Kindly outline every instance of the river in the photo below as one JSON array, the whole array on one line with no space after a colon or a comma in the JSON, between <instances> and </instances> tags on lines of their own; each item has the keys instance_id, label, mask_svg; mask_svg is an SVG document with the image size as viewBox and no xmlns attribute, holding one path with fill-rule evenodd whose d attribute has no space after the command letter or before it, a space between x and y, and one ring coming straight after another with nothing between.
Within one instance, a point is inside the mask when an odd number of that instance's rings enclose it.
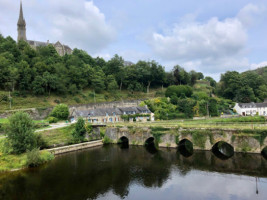
<instances>
[{"instance_id":1,"label":"river","mask_svg":"<svg viewBox=\"0 0 267 200\"><path fill-rule=\"evenodd\" d=\"M112 200L121 199L144 200L171 200L178 199L183 200L231 199L235 200L240 199L244 200L267 199L267 160L260 155L256 154L247 154L235 153L230 159L221 159L217 157L210 151L194 151L193 155L188 155L180 152L175 149L164 149L157 150L136 146L131 146L128 148L123 148L118 145L108 145L104 146L66 154L58 157L50 163L37 168L27 169L22 171L10 173L0 174L0 200L76 200L105 199Z\"/></svg>"}]
</instances>

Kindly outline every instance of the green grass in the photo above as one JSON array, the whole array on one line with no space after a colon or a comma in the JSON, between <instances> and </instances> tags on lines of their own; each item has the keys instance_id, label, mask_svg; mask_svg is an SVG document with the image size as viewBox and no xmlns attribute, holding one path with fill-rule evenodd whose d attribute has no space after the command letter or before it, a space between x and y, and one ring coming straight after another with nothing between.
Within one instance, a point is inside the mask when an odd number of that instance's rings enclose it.
<instances>
[{"instance_id":1,"label":"green grass","mask_svg":"<svg viewBox=\"0 0 267 200\"><path fill-rule=\"evenodd\" d=\"M27 167L27 157L26 153L20 155L4 154L0 152L0 172L8 171L12 170L19 169L26 167ZM47 151L40 151L41 155L40 156L43 162L48 162L46 161L52 160L50 159L54 156L50 156L52 155Z\"/></svg>"},{"instance_id":2,"label":"green grass","mask_svg":"<svg viewBox=\"0 0 267 200\"><path fill-rule=\"evenodd\" d=\"M76 125L72 125L65 127L51 130L47 130L39 132L42 136L46 142L48 146L61 145L66 145L72 143L72 131L74 130L75 126Z\"/></svg>"},{"instance_id":3,"label":"green grass","mask_svg":"<svg viewBox=\"0 0 267 200\"><path fill-rule=\"evenodd\" d=\"M149 93L140 92L136 92L132 93L126 90L119 91L115 92L110 92L104 91L100 94L96 94L95 99L93 90L87 89L82 91L78 94L74 95L69 94L65 95L60 95L52 94L49 96L36 96L28 94L24 97L12 95L13 101L12 106L12 110L18 109L37 108L45 108L57 105L58 102L63 103L69 105L81 104L94 103L95 101L98 103L102 102L106 102L126 100L132 100L137 99L152 98L160 96L164 96L164 88L163 93L161 88L158 89L151 89ZM1 102L0 112L3 112L7 110L10 110L9 106L9 102ZM8 92L4 91L0 91L0 95L8 95Z\"/></svg>"}]
</instances>

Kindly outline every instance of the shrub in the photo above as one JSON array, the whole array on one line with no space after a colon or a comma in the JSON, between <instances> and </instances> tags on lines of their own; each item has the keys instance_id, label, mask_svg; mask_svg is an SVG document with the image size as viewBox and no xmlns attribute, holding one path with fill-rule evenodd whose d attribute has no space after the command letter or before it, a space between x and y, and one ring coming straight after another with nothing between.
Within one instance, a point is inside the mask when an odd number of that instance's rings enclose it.
<instances>
[{"instance_id":1,"label":"shrub","mask_svg":"<svg viewBox=\"0 0 267 200\"><path fill-rule=\"evenodd\" d=\"M27 151L27 166L31 167L35 167L41 164L42 164L42 160L40 154L40 152L38 148L35 148L30 151Z\"/></svg>"},{"instance_id":2,"label":"shrub","mask_svg":"<svg viewBox=\"0 0 267 200\"><path fill-rule=\"evenodd\" d=\"M69 114L69 110L67 105L63 104L58 104L60 105L55 106L50 115L50 116L55 117L61 120L65 120L68 119Z\"/></svg>"},{"instance_id":3,"label":"shrub","mask_svg":"<svg viewBox=\"0 0 267 200\"><path fill-rule=\"evenodd\" d=\"M34 125L33 121L30 117L29 114L22 112L17 112L10 117L8 118L8 122L6 130L7 136L13 150L13 152L17 154L26 152L27 150L31 150L36 147L36 138L34 134Z\"/></svg>"},{"instance_id":4,"label":"shrub","mask_svg":"<svg viewBox=\"0 0 267 200\"><path fill-rule=\"evenodd\" d=\"M191 97L193 93L193 91L192 87L191 87L187 85L181 85L177 86L175 85L171 85L173 86L169 86L166 91L165 94L166 97L172 97L174 95L178 97Z\"/></svg>"},{"instance_id":5,"label":"shrub","mask_svg":"<svg viewBox=\"0 0 267 200\"><path fill-rule=\"evenodd\" d=\"M73 99L74 99L76 103L80 103L81 102L80 97L79 99L76 95Z\"/></svg>"},{"instance_id":6,"label":"shrub","mask_svg":"<svg viewBox=\"0 0 267 200\"><path fill-rule=\"evenodd\" d=\"M43 149L47 147L48 146L46 141L44 139L41 134L36 134L36 146L41 149Z\"/></svg>"},{"instance_id":7,"label":"shrub","mask_svg":"<svg viewBox=\"0 0 267 200\"><path fill-rule=\"evenodd\" d=\"M60 100L56 99L53 101L58 104L60 104Z\"/></svg>"},{"instance_id":8,"label":"shrub","mask_svg":"<svg viewBox=\"0 0 267 200\"><path fill-rule=\"evenodd\" d=\"M85 125L86 132L89 134L92 132L92 127L93 129L92 124L89 124L89 123Z\"/></svg>"},{"instance_id":9,"label":"shrub","mask_svg":"<svg viewBox=\"0 0 267 200\"><path fill-rule=\"evenodd\" d=\"M109 137L105 136L104 136L103 140L103 144L108 144L112 143L112 141Z\"/></svg>"},{"instance_id":10,"label":"shrub","mask_svg":"<svg viewBox=\"0 0 267 200\"><path fill-rule=\"evenodd\" d=\"M49 123L57 123L59 121L58 118L54 117L48 117L47 120Z\"/></svg>"},{"instance_id":11,"label":"shrub","mask_svg":"<svg viewBox=\"0 0 267 200\"><path fill-rule=\"evenodd\" d=\"M34 148L33 150L27 152L27 160L26 162L28 167L35 167L40 165L46 162L54 159L54 155L49 152L46 151L40 152L38 148Z\"/></svg>"},{"instance_id":12,"label":"shrub","mask_svg":"<svg viewBox=\"0 0 267 200\"><path fill-rule=\"evenodd\" d=\"M85 135L86 134L85 123L83 119L81 118L79 118L75 126L75 130L72 133L73 138L75 143L77 143L83 141L84 141Z\"/></svg>"}]
</instances>

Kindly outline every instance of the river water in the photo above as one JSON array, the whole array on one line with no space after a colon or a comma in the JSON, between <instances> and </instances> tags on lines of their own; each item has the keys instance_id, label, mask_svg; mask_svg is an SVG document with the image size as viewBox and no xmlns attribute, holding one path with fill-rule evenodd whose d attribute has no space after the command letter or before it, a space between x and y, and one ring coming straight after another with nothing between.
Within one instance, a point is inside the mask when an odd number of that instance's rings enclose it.
<instances>
[{"instance_id":1,"label":"river water","mask_svg":"<svg viewBox=\"0 0 267 200\"><path fill-rule=\"evenodd\" d=\"M175 149L162 149L156 151L143 147L131 146L127 149L117 145L106 145L108 146L94 148L82 151L62 155L51 162L41 167L13 173L0 174L0 200L72 200L105 199L111 200L120 199L145 200L166 200L171 199L188 200L195 199L199 200L216 199L231 199L235 200L240 199L244 200L267 199L267 160L260 155L254 154L245 154L235 153L233 157L222 160L209 151L194 151L193 155L189 155L183 154Z\"/></svg>"}]
</instances>

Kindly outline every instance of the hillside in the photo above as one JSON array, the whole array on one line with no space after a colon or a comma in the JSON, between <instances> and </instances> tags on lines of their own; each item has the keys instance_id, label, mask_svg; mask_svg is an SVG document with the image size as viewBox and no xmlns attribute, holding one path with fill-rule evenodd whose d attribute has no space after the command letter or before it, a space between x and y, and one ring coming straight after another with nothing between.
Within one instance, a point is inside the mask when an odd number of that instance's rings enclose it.
<instances>
[{"instance_id":1,"label":"hillside","mask_svg":"<svg viewBox=\"0 0 267 200\"><path fill-rule=\"evenodd\" d=\"M126 90L119 91L113 92L104 91L96 95L92 90L88 89L89 90L84 90L75 95L69 95L71 94L63 95L58 95L52 94L49 96L41 96L30 95L21 96L15 94L17 92L11 93L12 101L12 106L11 110L17 109L36 108L41 108L54 106L59 103L63 103L69 105L92 103L97 102L95 103L105 102L125 100L144 99L158 97L163 97L165 89L160 88L158 89L150 89L150 93L138 92L130 92ZM0 102L0 113L6 110L10 110L10 103L8 99ZM5 91L0 91L0 97L8 97L9 93Z\"/></svg>"}]
</instances>

